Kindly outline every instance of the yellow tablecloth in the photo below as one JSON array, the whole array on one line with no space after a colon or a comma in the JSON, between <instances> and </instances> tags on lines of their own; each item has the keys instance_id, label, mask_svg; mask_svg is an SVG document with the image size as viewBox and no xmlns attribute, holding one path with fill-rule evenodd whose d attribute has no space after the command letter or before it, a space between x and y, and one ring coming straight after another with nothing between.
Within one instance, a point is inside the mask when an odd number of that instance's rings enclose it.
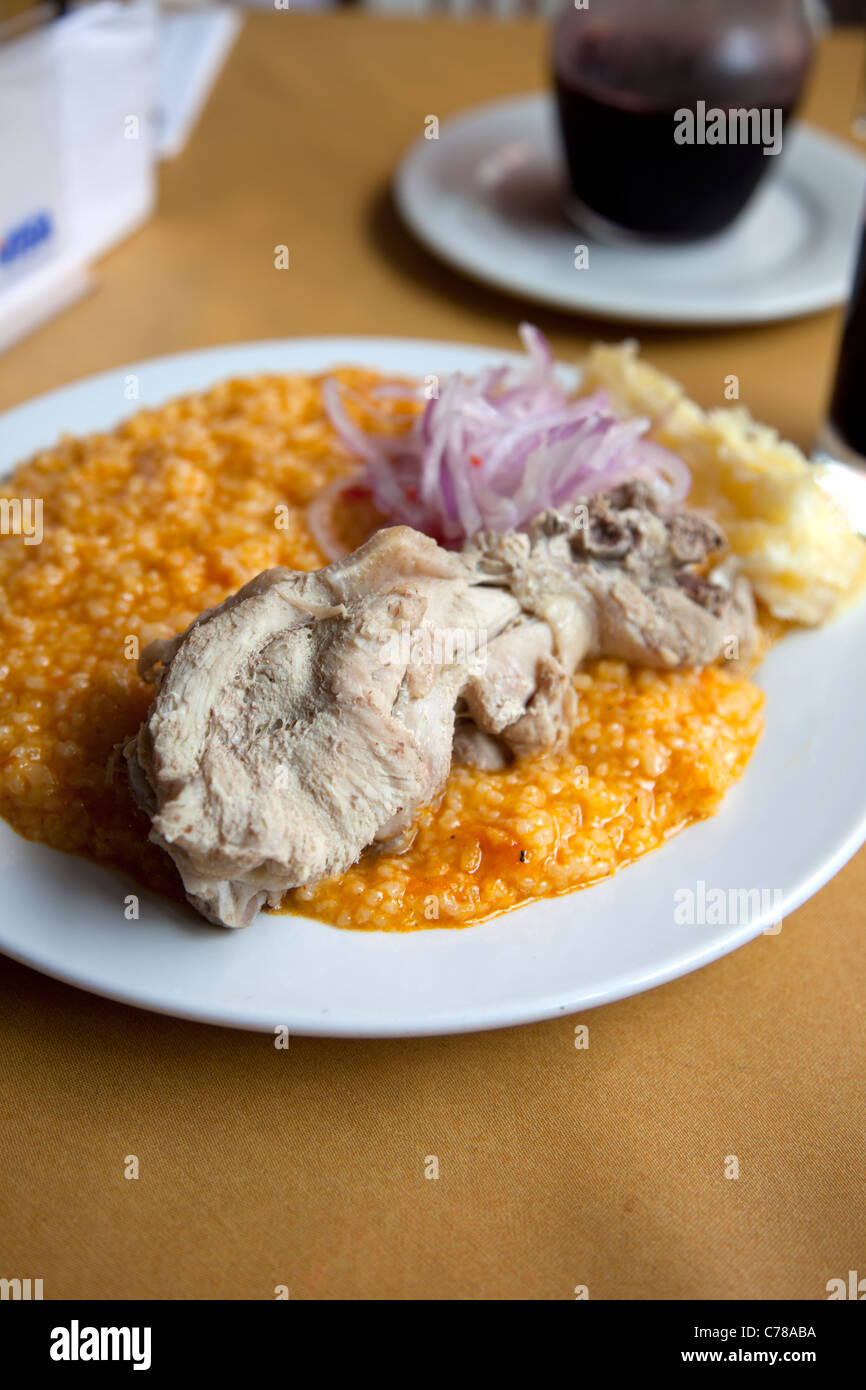
<instances>
[{"instance_id":1,"label":"yellow tablecloth","mask_svg":"<svg viewBox=\"0 0 866 1390\"><path fill-rule=\"evenodd\" d=\"M281 1284L296 1298L565 1298L585 1284L592 1298L824 1298L827 1279L866 1268L864 1233L865 853L781 929L693 976L578 1018L462 1038L357 1043L295 1039L281 1052L268 1036L247 1035L146 1014L75 991L5 960L0 965L2 1089L0 1276L43 1278L45 1297L270 1299ZM464 280L431 259L404 233L387 198L390 170L428 116L544 84L544 31L534 22L387 21L356 15L309 17L283 12L251 17L187 152L163 170L159 216L102 264L100 291L9 352L0 363L0 406L131 359L226 341L310 333L404 333L510 346L523 305ZM745 332L639 331L648 352L706 405L722 401L726 373L737 372L746 404L805 445L811 441L828 389L840 316L833 313ZM806 115L824 128L847 136L863 56L861 40L849 31L825 42ZM537 309L532 312L562 355L623 330ZM291 271L274 275L273 246L291 247ZM574 1048L574 1025L589 1024L589 1049ZM140 1179L123 1178L128 1154L139 1156ZM439 1181L425 1179L425 1156L438 1155ZM727 1156L738 1155L739 1179L725 1178Z\"/></svg>"}]
</instances>

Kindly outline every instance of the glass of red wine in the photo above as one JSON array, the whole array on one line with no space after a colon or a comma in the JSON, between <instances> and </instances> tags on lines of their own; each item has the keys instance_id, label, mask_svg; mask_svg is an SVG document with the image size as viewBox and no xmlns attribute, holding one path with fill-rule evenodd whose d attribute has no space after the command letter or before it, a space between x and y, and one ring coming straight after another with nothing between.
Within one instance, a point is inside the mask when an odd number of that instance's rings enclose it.
<instances>
[{"instance_id":1,"label":"glass of red wine","mask_svg":"<svg viewBox=\"0 0 866 1390\"><path fill-rule=\"evenodd\" d=\"M570 209L583 226L596 234L622 234L664 241L689 241L713 235L728 227L744 208L783 146L785 123L798 100L810 68L813 40L805 0L567 0L554 27L551 59L560 126L573 198Z\"/></svg>"}]
</instances>

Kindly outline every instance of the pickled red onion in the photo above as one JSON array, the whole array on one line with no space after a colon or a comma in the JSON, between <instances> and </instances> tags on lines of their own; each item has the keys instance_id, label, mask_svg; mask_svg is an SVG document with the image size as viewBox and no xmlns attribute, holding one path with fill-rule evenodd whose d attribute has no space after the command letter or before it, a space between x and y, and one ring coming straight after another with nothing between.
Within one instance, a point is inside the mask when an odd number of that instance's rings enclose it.
<instances>
[{"instance_id":1,"label":"pickled red onion","mask_svg":"<svg viewBox=\"0 0 866 1390\"><path fill-rule=\"evenodd\" d=\"M526 366L489 368L470 378L458 372L441 379L439 394L428 400L407 431L396 435L363 430L351 417L344 404L344 389L332 378L323 385L324 409L343 443L364 465L364 473L379 511L452 544L482 530L518 530L540 512L610 488L636 478L653 485L662 501L673 506L687 495L692 478L679 456L646 438L650 419L617 415L604 391L576 397L557 380L551 348L537 327L521 323L519 333L527 354ZM413 402L424 401L423 389L388 382L378 394Z\"/></svg>"}]
</instances>

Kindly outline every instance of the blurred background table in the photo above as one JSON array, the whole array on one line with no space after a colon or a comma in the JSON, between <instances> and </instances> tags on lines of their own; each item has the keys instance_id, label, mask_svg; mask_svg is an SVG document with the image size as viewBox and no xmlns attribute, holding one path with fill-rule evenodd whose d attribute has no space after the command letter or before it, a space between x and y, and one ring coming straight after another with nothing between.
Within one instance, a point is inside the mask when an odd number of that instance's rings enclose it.
<instances>
[{"instance_id":1,"label":"blurred background table","mask_svg":"<svg viewBox=\"0 0 866 1390\"><path fill-rule=\"evenodd\" d=\"M0 1231L0 1274L44 1278L46 1297L271 1299L280 1284L295 1298L572 1298L579 1284L594 1298L824 1298L827 1279L864 1267L864 1001L866 997L866 852L782 927L694 976L586 1015L509 1031L444 1039L354 1043L295 1039L281 1052L272 1040L140 1013L57 984L4 959L0 963L4 1109L0 1183L13 1198ZM387 189L395 162L432 113L443 119L467 105L545 85L545 29L535 21L388 20L359 14L308 15L251 15L187 151L162 171L158 216L99 266L99 290L2 357L0 407L121 362L226 341L307 334L367 333L439 337L511 348L524 305L464 280L426 255L399 225ZM840 325L838 312L758 329L703 332L631 328L652 358L706 405L722 404L725 375L737 373L744 404L808 448L825 406ZM847 139L863 63L862 37L839 30L824 41L805 117ZM630 330L531 309L561 356ZM289 273L273 271L275 245L290 247ZM140 1180L124 1180L126 1155L139 1156ZM425 1157L438 1155L440 1180L424 1180ZM589 1024L589 1049L575 1048L575 1024ZM740 1178L724 1178L726 1156L738 1155Z\"/></svg>"}]
</instances>

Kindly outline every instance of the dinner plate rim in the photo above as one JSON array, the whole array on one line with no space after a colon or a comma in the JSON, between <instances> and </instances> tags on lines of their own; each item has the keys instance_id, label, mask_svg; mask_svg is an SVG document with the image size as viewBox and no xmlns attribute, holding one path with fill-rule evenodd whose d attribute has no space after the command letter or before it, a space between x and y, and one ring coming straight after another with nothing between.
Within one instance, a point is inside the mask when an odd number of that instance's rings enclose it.
<instances>
[{"instance_id":1,"label":"dinner plate rim","mask_svg":"<svg viewBox=\"0 0 866 1390\"><path fill-rule=\"evenodd\" d=\"M628 303L611 302L603 291L570 296L500 271L488 247L451 239L426 217L414 190L422 177L422 166L437 144L422 134L405 149L392 178L393 199L404 224L427 251L469 278L520 299L579 317L596 317L605 321L676 327L755 325L804 317L838 305L847 297L854 249L853 244L848 265L840 265L834 275L800 287L764 306L718 293L686 304L666 305L663 290ZM482 120L513 115L523 107L533 116L543 107L552 108L553 95L545 89L470 104L440 122L438 139L459 137ZM854 167L859 165L861 185L866 185L866 159L840 138L796 117L789 125L790 136L795 136L803 159L805 152L814 157L824 151L835 161L847 164L853 180ZM693 252L698 243L685 247Z\"/></svg>"},{"instance_id":2,"label":"dinner plate rim","mask_svg":"<svg viewBox=\"0 0 866 1390\"><path fill-rule=\"evenodd\" d=\"M264 1016L260 1010L213 1011L196 1006L186 1008L164 1002L150 990L109 988L83 972L53 966L40 954L9 945L4 938L0 918L0 954L51 979L88 993L135 1009L185 1021L247 1032L269 1033L284 1025L292 1036L300 1037L366 1040L453 1036L525 1026L583 1013L636 996L684 978L720 960L764 934L772 924L765 916L744 926L741 931L691 957L687 965L673 964L639 980L623 980L589 996L580 992L564 1001L560 993L544 1000L527 1002L523 1009L509 1008L505 1014L495 1006L463 1015L446 1013L423 1021L396 1018L389 1022L380 1018L352 1019L342 1023L312 1015L297 1015L285 1025L275 1022L276 1012ZM828 865L826 873L816 874L797 894L785 899L780 912L787 917L823 888L850 861L866 840L866 816ZM525 912L537 904L529 903L515 911ZM0 832L10 828L2 821ZM368 933L372 935L390 935L394 933ZM63 852L51 850L52 857ZM650 853L665 852L663 847Z\"/></svg>"},{"instance_id":3,"label":"dinner plate rim","mask_svg":"<svg viewBox=\"0 0 866 1390\"><path fill-rule=\"evenodd\" d=\"M88 392L100 421L85 428L108 428L135 409L251 371L276 372L305 369L300 360L290 364L272 359L307 357L307 371L353 361L397 372L397 360L411 373L423 368L404 366L415 354L443 371L471 369L489 361L518 361L522 355L475 343L374 335L316 335L225 344L141 360L104 371L33 397L0 415L0 430L14 424L13 438L30 440L24 450L50 446L59 431L47 425L71 401ZM285 1024L298 1035L357 1038L435 1036L508 1027L584 1011L674 980L719 959L764 932L773 918L762 912L747 923L638 976L621 961L606 985L588 992L578 984L506 1004L493 1003L455 1010L431 1007L427 1017L355 1015L341 1019L298 1009ZM32 947L3 921L6 893L0 902L0 952L51 977L99 995L157 1013L246 1030L272 1031L274 1013L241 1002L217 1007L168 999L158 987L135 980L117 988L89 967L53 960L46 948ZM496 924L525 918L540 908L601 893L648 864L657 863L691 832L687 832L598 886L543 903L533 903L481 925L457 930L439 929L416 933L347 932L315 923L305 925L339 938L364 937L390 943L442 937L459 938L475 933L496 933ZM783 917L801 905L841 869L866 839L866 792L857 817L821 863L802 880L780 905ZM180 370L180 377L169 392L154 388L154 396L120 406L112 416L107 391L114 403L119 379L137 372L146 384L150 372L159 380ZM88 875L117 873L20 839L5 822L0 822L0 847L14 841ZM17 445L2 447L0 478L6 475L10 463L23 456ZM262 919L243 933L226 933L202 926L203 942L215 930L218 938L248 936L260 927ZM266 920L289 925L306 920L283 916ZM866 614L844 618L862 630Z\"/></svg>"}]
</instances>

